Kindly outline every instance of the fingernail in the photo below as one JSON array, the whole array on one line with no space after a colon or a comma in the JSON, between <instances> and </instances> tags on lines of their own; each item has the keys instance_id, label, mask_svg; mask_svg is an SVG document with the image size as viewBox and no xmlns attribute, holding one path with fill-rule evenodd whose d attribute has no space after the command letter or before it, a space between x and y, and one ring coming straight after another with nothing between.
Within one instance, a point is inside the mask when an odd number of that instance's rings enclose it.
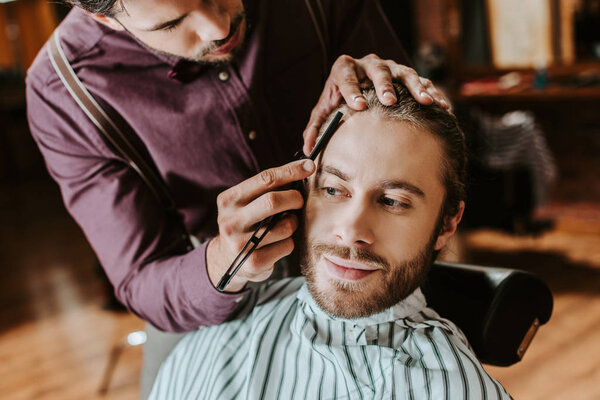
<instances>
[{"instance_id":1,"label":"fingernail","mask_svg":"<svg viewBox=\"0 0 600 400\"><path fill-rule=\"evenodd\" d=\"M444 100L441 100L441 105L446 108L450 108L449 107L448 103Z\"/></svg>"},{"instance_id":2,"label":"fingernail","mask_svg":"<svg viewBox=\"0 0 600 400\"><path fill-rule=\"evenodd\" d=\"M314 164L311 160L307 160L303 162L302 166L304 170L308 172L312 172L314 168Z\"/></svg>"},{"instance_id":3,"label":"fingernail","mask_svg":"<svg viewBox=\"0 0 600 400\"><path fill-rule=\"evenodd\" d=\"M364 96L360 95L356 95L353 97L353 101L356 102L366 102L366 98L365 100Z\"/></svg>"},{"instance_id":4,"label":"fingernail","mask_svg":"<svg viewBox=\"0 0 600 400\"><path fill-rule=\"evenodd\" d=\"M383 95L384 99L388 101L394 101L396 100L396 96L391 92L386 91Z\"/></svg>"},{"instance_id":5,"label":"fingernail","mask_svg":"<svg viewBox=\"0 0 600 400\"><path fill-rule=\"evenodd\" d=\"M433 101L433 98L426 92L421 92L420 95L422 97L424 97L429 99Z\"/></svg>"}]
</instances>

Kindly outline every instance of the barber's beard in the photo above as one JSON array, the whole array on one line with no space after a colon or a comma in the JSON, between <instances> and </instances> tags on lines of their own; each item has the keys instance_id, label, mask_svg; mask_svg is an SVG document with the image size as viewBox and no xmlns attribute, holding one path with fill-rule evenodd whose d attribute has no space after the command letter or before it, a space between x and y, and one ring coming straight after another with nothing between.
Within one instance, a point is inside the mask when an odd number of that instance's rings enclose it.
<instances>
[{"instance_id":1,"label":"barber's beard","mask_svg":"<svg viewBox=\"0 0 600 400\"><path fill-rule=\"evenodd\" d=\"M119 20L115 18L120 25L136 40L142 45L159 54L169 57L174 57L198 64L210 66L222 66L230 63L236 55L240 53L244 47L245 43L245 31L242 39L235 48L221 59L215 60L206 60L205 57L210 53L214 51L229 41L236 33L244 21L246 21L246 25L241 27L241 29L248 29L248 23L246 19L246 14L244 11L235 17L230 26L230 34L224 39L204 44L194 55L188 57L155 48L143 42L123 24Z\"/></svg>"},{"instance_id":2,"label":"barber's beard","mask_svg":"<svg viewBox=\"0 0 600 400\"><path fill-rule=\"evenodd\" d=\"M424 248L413 258L398 264L391 264L382 257L367 250L320 243L308 243L305 239L301 245L301 268L312 296L320 307L331 316L349 319L371 316L389 308L406 298L424 283L432 261L434 245L438 236L434 233ZM379 268L364 279L357 282L342 281L329 277L326 271L317 271L316 263L328 254L345 259L359 262Z\"/></svg>"},{"instance_id":3,"label":"barber's beard","mask_svg":"<svg viewBox=\"0 0 600 400\"><path fill-rule=\"evenodd\" d=\"M208 54L216 50L230 40L237 33L238 29L247 29L247 26L241 26L246 17L245 12L242 12L232 21L229 35L225 38L221 40L211 42L206 44L192 57L186 59L193 62L205 64L216 65L227 64L240 52L244 45L245 41L245 34L237 46L221 60L208 61L204 59Z\"/></svg>"}]
</instances>

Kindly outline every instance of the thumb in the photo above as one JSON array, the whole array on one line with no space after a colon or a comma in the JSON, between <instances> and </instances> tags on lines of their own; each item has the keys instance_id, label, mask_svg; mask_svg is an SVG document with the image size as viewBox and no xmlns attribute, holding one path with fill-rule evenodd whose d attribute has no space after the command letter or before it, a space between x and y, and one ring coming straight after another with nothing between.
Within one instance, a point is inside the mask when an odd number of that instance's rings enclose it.
<instances>
[{"instance_id":1,"label":"thumb","mask_svg":"<svg viewBox=\"0 0 600 400\"><path fill-rule=\"evenodd\" d=\"M314 125L309 125L303 133L304 139L303 153L307 156L309 156L315 145L317 134L318 136L318 129L317 125L313 124Z\"/></svg>"}]
</instances>

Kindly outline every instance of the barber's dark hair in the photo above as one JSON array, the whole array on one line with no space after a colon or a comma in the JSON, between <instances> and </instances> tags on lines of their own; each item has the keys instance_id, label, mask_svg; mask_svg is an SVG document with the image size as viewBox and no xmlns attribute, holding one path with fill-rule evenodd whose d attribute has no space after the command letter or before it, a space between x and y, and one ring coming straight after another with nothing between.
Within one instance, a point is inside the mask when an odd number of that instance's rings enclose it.
<instances>
[{"instance_id":1,"label":"barber's dark hair","mask_svg":"<svg viewBox=\"0 0 600 400\"><path fill-rule=\"evenodd\" d=\"M459 126L456 118L453 114L436 103L432 105L420 105L404 85L394 83L397 99L395 105L387 106L380 103L374 88L363 89L362 93L367 102L367 108L365 112L374 112L388 119L402 121L428 132L434 135L441 145L444 153L441 168L442 179L446 190L445 198L440 214L439 229L443 229L445 219L454 216L458 213L460 201L464 201L466 196L466 175L467 153L464 135ZM344 108L345 114L354 113L345 104L337 109ZM329 120L334 115L335 111L330 115Z\"/></svg>"},{"instance_id":2,"label":"barber's dark hair","mask_svg":"<svg viewBox=\"0 0 600 400\"><path fill-rule=\"evenodd\" d=\"M65 3L70 5L79 7L91 13L104 15L109 17L113 17L119 12L123 9L122 0L61 0Z\"/></svg>"}]
</instances>

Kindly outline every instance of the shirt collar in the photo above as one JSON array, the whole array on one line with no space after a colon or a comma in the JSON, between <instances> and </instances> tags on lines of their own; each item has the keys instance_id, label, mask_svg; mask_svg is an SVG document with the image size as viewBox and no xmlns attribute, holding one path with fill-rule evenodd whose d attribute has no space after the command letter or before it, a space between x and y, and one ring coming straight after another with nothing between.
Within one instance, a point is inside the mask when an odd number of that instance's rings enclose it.
<instances>
[{"instance_id":1,"label":"shirt collar","mask_svg":"<svg viewBox=\"0 0 600 400\"><path fill-rule=\"evenodd\" d=\"M138 42L144 46L160 60L171 67L170 68L166 75L170 79L179 81L183 83L187 83L193 80L203 71L207 68L208 64L198 63L183 59L183 58L172 55L161 53L145 45L145 44L138 40Z\"/></svg>"},{"instance_id":2,"label":"shirt collar","mask_svg":"<svg viewBox=\"0 0 600 400\"><path fill-rule=\"evenodd\" d=\"M125 31L131 38L161 61L168 65L170 68L167 73L167 77L170 79L179 81L183 83L188 83L195 79L201 72L207 68L208 64L198 63L184 59L180 57L159 52L145 44L129 31Z\"/></svg>"},{"instance_id":3,"label":"shirt collar","mask_svg":"<svg viewBox=\"0 0 600 400\"><path fill-rule=\"evenodd\" d=\"M181 82L186 83L190 82L196 78L200 73L206 69L207 65L193 62L181 59L180 58L172 67L168 72L167 77L171 79L177 80Z\"/></svg>"},{"instance_id":4,"label":"shirt collar","mask_svg":"<svg viewBox=\"0 0 600 400\"><path fill-rule=\"evenodd\" d=\"M354 319L346 319L331 316L321 309L310 293L305 282L298 292L297 297L300 302L305 304L310 307L315 314L319 317L348 323L355 326L363 326L363 327L376 325L409 317L425 309L427 305L426 300L420 288L418 288L406 298L393 306L377 314L366 317Z\"/></svg>"}]
</instances>

